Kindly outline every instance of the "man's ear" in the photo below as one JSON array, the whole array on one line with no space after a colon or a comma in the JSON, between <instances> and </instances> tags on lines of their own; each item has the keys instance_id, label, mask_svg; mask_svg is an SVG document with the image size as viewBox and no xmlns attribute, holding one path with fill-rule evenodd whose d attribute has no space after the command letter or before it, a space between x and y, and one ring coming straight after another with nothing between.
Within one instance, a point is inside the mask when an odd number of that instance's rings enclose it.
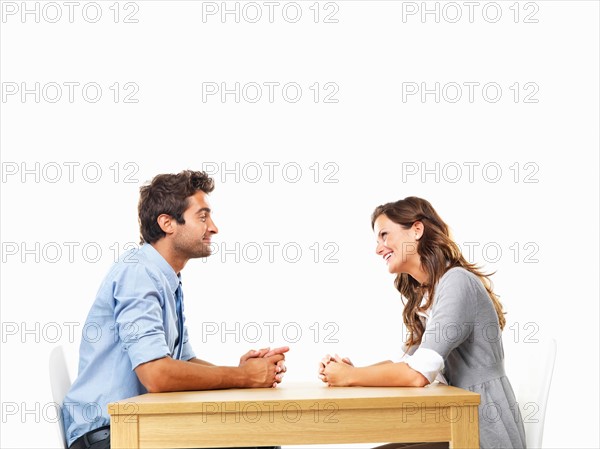
<instances>
[{"instance_id":1,"label":"man's ear","mask_svg":"<svg viewBox=\"0 0 600 449\"><path fill-rule=\"evenodd\" d=\"M168 235L172 234L174 231L175 226L175 222L174 218L167 214L162 214L157 217L157 222L163 232L164 232Z\"/></svg>"}]
</instances>

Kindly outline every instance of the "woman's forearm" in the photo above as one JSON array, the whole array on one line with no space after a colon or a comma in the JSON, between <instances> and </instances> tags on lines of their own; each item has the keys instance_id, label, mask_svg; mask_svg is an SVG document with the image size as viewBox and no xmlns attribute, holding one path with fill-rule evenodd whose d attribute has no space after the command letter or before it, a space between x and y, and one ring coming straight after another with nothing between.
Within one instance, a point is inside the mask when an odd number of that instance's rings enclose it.
<instances>
[{"instance_id":1,"label":"woman's forearm","mask_svg":"<svg viewBox=\"0 0 600 449\"><path fill-rule=\"evenodd\" d=\"M411 368L404 362L397 363L387 362L382 362L379 364L360 368L356 368L351 371L350 378L350 385L355 386L401 386L422 387L430 383L422 374Z\"/></svg>"},{"instance_id":2,"label":"woman's forearm","mask_svg":"<svg viewBox=\"0 0 600 449\"><path fill-rule=\"evenodd\" d=\"M394 363L390 360L384 360L386 361L382 361L371 365L368 365L369 367L374 366L378 366L380 365Z\"/></svg>"}]
</instances>

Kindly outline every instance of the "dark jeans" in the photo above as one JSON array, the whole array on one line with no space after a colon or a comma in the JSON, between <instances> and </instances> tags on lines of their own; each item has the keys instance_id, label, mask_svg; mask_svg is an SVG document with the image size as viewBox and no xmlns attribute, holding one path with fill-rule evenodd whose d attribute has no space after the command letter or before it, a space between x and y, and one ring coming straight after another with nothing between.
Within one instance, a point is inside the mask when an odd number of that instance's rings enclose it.
<instances>
[{"instance_id":1,"label":"dark jeans","mask_svg":"<svg viewBox=\"0 0 600 449\"><path fill-rule=\"evenodd\" d=\"M110 426L103 426L88 432L75 440L71 445L69 449L110 449Z\"/></svg>"}]
</instances>

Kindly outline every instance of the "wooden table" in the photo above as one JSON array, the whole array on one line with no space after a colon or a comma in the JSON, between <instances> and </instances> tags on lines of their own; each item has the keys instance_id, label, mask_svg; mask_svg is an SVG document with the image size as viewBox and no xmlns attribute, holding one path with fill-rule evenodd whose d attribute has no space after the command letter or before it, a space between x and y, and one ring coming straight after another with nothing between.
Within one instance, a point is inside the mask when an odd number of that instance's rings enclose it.
<instances>
[{"instance_id":1,"label":"wooden table","mask_svg":"<svg viewBox=\"0 0 600 449\"><path fill-rule=\"evenodd\" d=\"M480 398L478 394L450 386L436 385L425 388L389 387L367 387L335 388L315 383L301 384L286 384L274 389L243 389L147 394L109 404L111 419L111 449L225 447L255 445L329 444L375 442L426 442L449 441L451 448L479 448L478 408Z\"/></svg>"}]
</instances>

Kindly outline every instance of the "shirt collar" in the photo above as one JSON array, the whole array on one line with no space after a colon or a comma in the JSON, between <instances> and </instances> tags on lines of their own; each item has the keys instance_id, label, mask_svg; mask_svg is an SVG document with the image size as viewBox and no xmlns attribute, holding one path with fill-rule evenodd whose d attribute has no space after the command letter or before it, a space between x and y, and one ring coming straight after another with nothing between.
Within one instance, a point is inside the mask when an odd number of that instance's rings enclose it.
<instances>
[{"instance_id":1,"label":"shirt collar","mask_svg":"<svg viewBox=\"0 0 600 449\"><path fill-rule=\"evenodd\" d=\"M165 276L173 293L176 291L179 286L181 279L180 274L176 274L172 267L170 265L164 258L150 243L145 243L141 246L139 251L143 253L147 258L151 262L157 266Z\"/></svg>"}]
</instances>

